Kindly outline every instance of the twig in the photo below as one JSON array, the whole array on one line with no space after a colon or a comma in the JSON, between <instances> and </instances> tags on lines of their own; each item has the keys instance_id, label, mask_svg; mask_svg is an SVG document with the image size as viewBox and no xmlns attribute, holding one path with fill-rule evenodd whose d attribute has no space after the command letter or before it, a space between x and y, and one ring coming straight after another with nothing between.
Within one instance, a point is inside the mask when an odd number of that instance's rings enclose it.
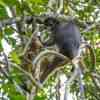
<instances>
[{"instance_id":1,"label":"twig","mask_svg":"<svg viewBox=\"0 0 100 100\"><path fill-rule=\"evenodd\" d=\"M55 5L56 0L49 0L48 3L47 8L48 6L48 8L47 12L50 13L51 13L51 10L53 10L52 7L54 3Z\"/></svg>"},{"instance_id":2,"label":"twig","mask_svg":"<svg viewBox=\"0 0 100 100\"><path fill-rule=\"evenodd\" d=\"M81 100L85 100L85 95L84 92L85 94L84 88L83 81L82 83L83 78L82 74L83 76L82 71L80 67L78 73L79 74L79 78L80 90L80 98Z\"/></svg>"},{"instance_id":3,"label":"twig","mask_svg":"<svg viewBox=\"0 0 100 100\"><path fill-rule=\"evenodd\" d=\"M59 4L59 8L57 10L57 14L60 14L64 8L64 0L58 0Z\"/></svg>"},{"instance_id":4,"label":"twig","mask_svg":"<svg viewBox=\"0 0 100 100\"><path fill-rule=\"evenodd\" d=\"M33 38L34 38L34 36L39 30L38 25L34 33L33 32L29 40L25 46L23 53L20 55L24 55L28 49L30 44L31 43Z\"/></svg>"},{"instance_id":5,"label":"twig","mask_svg":"<svg viewBox=\"0 0 100 100\"><path fill-rule=\"evenodd\" d=\"M3 55L5 59L5 63L2 64L6 65L7 69L8 67L8 72L3 68L1 66L1 69L5 77L13 84L14 84L14 85L18 91L22 94L24 94L22 88L17 84L15 80L13 80L11 76L9 74L9 70L10 66L8 60L8 58L4 52L3 51Z\"/></svg>"},{"instance_id":6,"label":"twig","mask_svg":"<svg viewBox=\"0 0 100 100\"><path fill-rule=\"evenodd\" d=\"M27 94L27 100L34 100L34 98L36 94L36 87L33 86L31 90L31 93L29 94Z\"/></svg>"},{"instance_id":7,"label":"twig","mask_svg":"<svg viewBox=\"0 0 100 100\"><path fill-rule=\"evenodd\" d=\"M93 24L89 26L87 26L87 28L81 32L83 33L87 32L96 26L100 24L99 20L98 22Z\"/></svg>"},{"instance_id":8,"label":"twig","mask_svg":"<svg viewBox=\"0 0 100 100\"><path fill-rule=\"evenodd\" d=\"M68 80L69 81L64 82L66 83L66 87L67 87L75 80L77 75L78 75L78 72L79 68L75 68L75 69L71 76Z\"/></svg>"},{"instance_id":9,"label":"twig","mask_svg":"<svg viewBox=\"0 0 100 100\"><path fill-rule=\"evenodd\" d=\"M20 67L14 63L10 62L10 66L11 65L15 67L22 72L28 77L31 79L32 83L38 87L38 88L43 89L42 86L42 84L35 80L31 74L24 70Z\"/></svg>"}]
</instances>

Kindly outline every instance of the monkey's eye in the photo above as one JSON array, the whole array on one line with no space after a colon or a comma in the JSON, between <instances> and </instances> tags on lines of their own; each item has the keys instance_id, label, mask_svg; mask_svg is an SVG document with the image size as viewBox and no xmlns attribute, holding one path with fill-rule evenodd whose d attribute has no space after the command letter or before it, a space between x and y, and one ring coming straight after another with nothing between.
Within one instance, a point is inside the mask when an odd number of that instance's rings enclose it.
<instances>
[{"instance_id":1,"label":"monkey's eye","mask_svg":"<svg viewBox=\"0 0 100 100\"><path fill-rule=\"evenodd\" d=\"M44 24L48 26L50 26L56 23L58 21L54 18L50 18L52 17L45 19Z\"/></svg>"}]
</instances>

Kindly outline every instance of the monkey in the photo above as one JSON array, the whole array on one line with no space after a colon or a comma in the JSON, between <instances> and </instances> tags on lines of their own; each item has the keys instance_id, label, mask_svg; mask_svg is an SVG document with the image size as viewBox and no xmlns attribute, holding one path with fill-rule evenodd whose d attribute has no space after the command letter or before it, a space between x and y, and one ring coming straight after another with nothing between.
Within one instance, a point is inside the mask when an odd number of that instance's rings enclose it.
<instances>
[{"instance_id":1,"label":"monkey","mask_svg":"<svg viewBox=\"0 0 100 100\"><path fill-rule=\"evenodd\" d=\"M92 66L93 70L94 70L96 63L96 59L95 54L93 50L92 46L85 41L82 40L82 37L79 29L77 25L74 20L70 20L68 21L62 22L58 19L53 17L49 17L45 19L44 24L45 26L50 27L51 35L51 41L47 43L43 44L49 46L53 44L56 44L60 50L59 49L60 53L61 53L65 56L66 56L71 60L72 60L79 55L79 53L80 49L83 49L79 47L81 47L81 45L84 45L84 49L85 48L89 50L93 67ZM83 65L80 65L86 67L83 61L81 59L81 64Z\"/></svg>"},{"instance_id":2,"label":"monkey","mask_svg":"<svg viewBox=\"0 0 100 100\"><path fill-rule=\"evenodd\" d=\"M53 38L53 40L51 43L52 45L52 42L53 42L57 45L60 50L61 53L66 56L70 58L68 59L72 59L71 60L75 57L77 56L81 42L81 35L79 30L77 26L73 20L71 20L67 22L65 21L66 22L62 22L58 20L57 19L52 17L47 17L49 18L45 19L44 24L49 27L50 27L50 29L52 33L51 38ZM46 44L49 45L51 44Z\"/></svg>"}]
</instances>

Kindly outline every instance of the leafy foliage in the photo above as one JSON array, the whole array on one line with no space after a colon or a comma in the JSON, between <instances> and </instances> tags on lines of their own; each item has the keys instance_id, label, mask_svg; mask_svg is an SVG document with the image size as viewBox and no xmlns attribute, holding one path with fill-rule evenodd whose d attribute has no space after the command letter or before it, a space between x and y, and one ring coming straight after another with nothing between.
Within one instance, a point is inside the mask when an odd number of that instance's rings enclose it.
<instances>
[{"instance_id":1,"label":"leafy foliage","mask_svg":"<svg viewBox=\"0 0 100 100\"><path fill-rule=\"evenodd\" d=\"M7 41L7 42L12 48L12 49L11 53L7 54L10 61L11 61L19 65L20 63L21 65L22 58L21 54L23 54L25 45L30 38L29 36L32 34L32 31L27 31L27 28L24 28L24 32L20 32L19 29L21 29L23 28L25 24L23 22L20 28L17 30L14 26L4 27L0 26L0 51L1 53L4 52L3 44L2 41L3 39ZM32 15L39 14L43 13L47 11L47 7L46 6L48 2L48 0L0 0L0 19L1 21L5 19L10 18L9 11L8 13L7 7L9 8L11 13L12 13L13 17L20 16ZM65 6L64 10L66 15L68 14L69 7L71 8L80 21L86 22L91 24L97 22L99 19L100 21L100 1L98 0L91 1L85 0L76 0L70 1L66 0L65 5L63 6ZM95 50L96 56L96 67L97 73L100 73L100 25L95 25L95 27L91 29L91 30L87 32L83 32L82 34L93 46ZM91 77L90 73L87 73L84 75L85 91L86 100L99 100L100 94L100 82L97 84L99 84L99 88L97 88ZM52 91L55 87L56 79L56 73L52 75L45 84L45 85L43 90L38 90L36 97L35 95L35 100L46 100L54 97L56 92L55 90L52 94L51 89L52 88L53 88ZM9 80L7 83L3 84L2 85L0 88L4 90L5 93L8 93L8 98L10 98L10 100L25 100L25 96L20 94L16 89L14 85ZM13 71L13 66L9 66L11 67L10 70L11 71L10 75L12 78L14 74L14 78L19 85L21 82L20 77L22 77L25 75L17 75L21 73L16 69L14 70ZM79 91L79 88L76 81L70 86L71 88L70 92L73 93L77 92L76 93L76 96ZM66 65L62 70L66 76L70 74L70 70L68 67L68 65ZM92 68L91 61L88 61L87 56L86 57L85 62L89 70ZM5 80L7 79L4 77L0 77L0 79ZM28 28L32 30L33 27L31 26ZM83 28L80 28L81 32L83 31ZM17 26L20 24L18 23L15 25ZM31 64L27 65L31 67ZM44 33L47 35L45 31ZM0 66L2 65L0 62ZM17 36L14 35L17 34ZM23 62L26 63L26 62L27 61ZM45 92L46 90L47 92L47 93Z\"/></svg>"}]
</instances>

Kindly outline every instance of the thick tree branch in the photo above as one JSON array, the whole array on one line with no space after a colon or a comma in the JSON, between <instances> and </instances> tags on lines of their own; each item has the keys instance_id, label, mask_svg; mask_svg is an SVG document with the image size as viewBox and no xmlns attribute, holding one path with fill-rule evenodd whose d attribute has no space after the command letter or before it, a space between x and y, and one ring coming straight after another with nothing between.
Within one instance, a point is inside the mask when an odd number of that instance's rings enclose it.
<instances>
[{"instance_id":1,"label":"thick tree branch","mask_svg":"<svg viewBox=\"0 0 100 100\"><path fill-rule=\"evenodd\" d=\"M23 18L23 16L12 18L7 19L0 21L0 28L5 27L5 26L15 24L21 21L22 19L25 23L30 24L31 23L33 19L37 19L35 20L39 23L43 23L42 22L43 17L42 16L38 16L32 15L34 16L24 16Z\"/></svg>"}]
</instances>

